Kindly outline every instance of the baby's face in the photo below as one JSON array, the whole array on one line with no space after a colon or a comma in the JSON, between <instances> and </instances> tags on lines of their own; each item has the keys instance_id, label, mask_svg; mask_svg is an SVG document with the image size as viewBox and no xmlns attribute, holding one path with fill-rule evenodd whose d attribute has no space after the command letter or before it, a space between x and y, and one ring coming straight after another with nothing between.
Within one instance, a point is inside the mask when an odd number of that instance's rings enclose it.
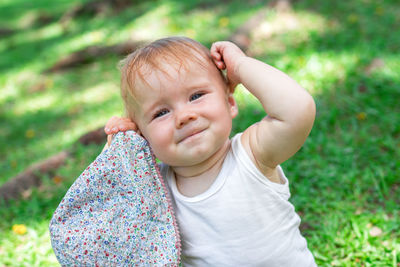
<instances>
[{"instance_id":1,"label":"baby's face","mask_svg":"<svg viewBox=\"0 0 400 267\"><path fill-rule=\"evenodd\" d=\"M195 63L190 63L186 69L182 67L178 70L172 66L167 67L168 76L159 71L153 72L146 76L146 80L149 86L140 85L136 95L139 105L135 113L135 121L144 137L148 140L156 156L163 162L173 167L186 167L202 163L216 153L222 147L229 137L232 126L232 119L237 115L237 108L233 96L229 94L225 83L216 67L210 64L207 68L202 67Z\"/></svg>"}]
</instances>

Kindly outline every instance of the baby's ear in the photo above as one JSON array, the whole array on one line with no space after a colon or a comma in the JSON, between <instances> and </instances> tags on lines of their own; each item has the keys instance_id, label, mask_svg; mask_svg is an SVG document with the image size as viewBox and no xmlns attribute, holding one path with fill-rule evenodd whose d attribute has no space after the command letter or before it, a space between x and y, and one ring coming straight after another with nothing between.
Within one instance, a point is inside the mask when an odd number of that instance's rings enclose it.
<instances>
[{"instance_id":1,"label":"baby's ear","mask_svg":"<svg viewBox=\"0 0 400 267\"><path fill-rule=\"evenodd\" d=\"M230 107L230 111L232 119L236 117L238 114L238 107L235 99L233 95L233 92L228 94L228 102Z\"/></svg>"},{"instance_id":2,"label":"baby's ear","mask_svg":"<svg viewBox=\"0 0 400 267\"><path fill-rule=\"evenodd\" d=\"M233 94L237 85L238 85L237 83L235 84L228 80L228 86L230 95L231 94Z\"/></svg>"},{"instance_id":3,"label":"baby's ear","mask_svg":"<svg viewBox=\"0 0 400 267\"><path fill-rule=\"evenodd\" d=\"M217 70L218 70L223 81L226 85L229 85L229 81L227 75L226 70L222 70L217 68Z\"/></svg>"},{"instance_id":4,"label":"baby's ear","mask_svg":"<svg viewBox=\"0 0 400 267\"><path fill-rule=\"evenodd\" d=\"M226 74L225 72L224 74L225 82L227 86L229 89L229 93L234 93L235 89L238 84L238 83L233 81L230 79L229 78Z\"/></svg>"}]
</instances>

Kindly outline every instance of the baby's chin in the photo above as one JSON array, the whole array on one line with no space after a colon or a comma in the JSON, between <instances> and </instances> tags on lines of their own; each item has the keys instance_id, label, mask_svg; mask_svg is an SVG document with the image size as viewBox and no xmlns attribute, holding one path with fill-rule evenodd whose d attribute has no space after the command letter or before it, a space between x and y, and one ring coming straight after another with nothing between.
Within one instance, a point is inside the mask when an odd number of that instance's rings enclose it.
<instances>
[{"instance_id":1,"label":"baby's chin","mask_svg":"<svg viewBox=\"0 0 400 267\"><path fill-rule=\"evenodd\" d=\"M211 156L207 154L200 155L198 153L197 155L192 157L187 155L184 157L175 157L175 158L166 156L164 155L159 157L158 158L156 153L155 155L159 160L165 164L166 164L173 168L183 168L192 167L200 165L206 161Z\"/></svg>"},{"instance_id":2,"label":"baby's chin","mask_svg":"<svg viewBox=\"0 0 400 267\"><path fill-rule=\"evenodd\" d=\"M212 161L217 151L220 151L217 149L211 149L209 150L197 151L197 153L190 154L186 154L181 156L177 156L173 157L172 155L161 155L157 157L157 153L155 153L156 157L165 164L166 164L173 168L201 168L209 164L210 159Z\"/></svg>"},{"instance_id":3,"label":"baby's chin","mask_svg":"<svg viewBox=\"0 0 400 267\"><path fill-rule=\"evenodd\" d=\"M195 166L202 163L204 160L200 158L190 159L187 158L183 159L177 159L171 160L171 158L165 158L163 161L163 158L157 157L157 158L165 164L169 165L170 167L175 168L190 167Z\"/></svg>"}]
</instances>

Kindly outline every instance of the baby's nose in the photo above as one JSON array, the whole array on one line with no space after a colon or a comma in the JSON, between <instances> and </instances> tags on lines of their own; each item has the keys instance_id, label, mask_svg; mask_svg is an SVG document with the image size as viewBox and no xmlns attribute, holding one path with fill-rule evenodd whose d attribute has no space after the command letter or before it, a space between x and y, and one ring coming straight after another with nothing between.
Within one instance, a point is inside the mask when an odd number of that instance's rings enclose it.
<instances>
[{"instance_id":1,"label":"baby's nose","mask_svg":"<svg viewBox=\"0 0 400 267\"><path fill-rule=\"evenodd\" d=\"M191 121L192 121L196 120L198 116L197 115L195 112L189 111L184 111L179 113L176 119L176 126L179 130L181 128L185 125Z\"/></svg>"}]
</instances>

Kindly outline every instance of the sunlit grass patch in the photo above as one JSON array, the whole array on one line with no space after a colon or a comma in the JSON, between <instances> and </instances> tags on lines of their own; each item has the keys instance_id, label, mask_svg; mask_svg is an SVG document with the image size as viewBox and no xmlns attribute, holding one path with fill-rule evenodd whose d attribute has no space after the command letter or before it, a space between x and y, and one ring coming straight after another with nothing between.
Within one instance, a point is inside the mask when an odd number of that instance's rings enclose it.
<instances>
[{"instance_id":1,"label":"sunlit grass patch","mask_svg":"<svg viewBox=\"0 0 400 267\"><path fill-rule=\"evenodd\" d=\"M80 136L103 125L111 115L122 115L123 109L119 94L118 72L115 59L111 59L99 64L93 64L90 68L71 74L44 76L36 76L32 74L22 75L23 79L11 82L7 89L9 93L1 108L3 119L0 123L1 127L0 134L1 152L2 160L0 164L2 169L2 175L0 183L4 183L11 175L22 171L35 162L42 160L67 148L77 141ZM19 147L15 152L12 147ZM40 90L33 90L38 86ZM98 76L99 71L104 73ZM93 82L94 78L98 79Z\"/></svg>"},{"instance_id":2,"label":"sunlit grass patch","mask_svg":"<svg viewBox=\"0 0 400 267\"><path fill-rule=\"evenodd\" d=\"M56 175L42 177L43 183L39 188L35 188L25 191L20 200L13 200L8 203L0 202L0 215L3 219L0 223L0 264L7 266L58 266L57 260L52 250L48 228L51 216L69 187L90 162L94 160L101 150L100 146L93 146L85 147L79 146L74 149L73 157L68 160L66 165L57 170Z\"/></svg>"},{"instance_id":3,"label":"sunlit grass patch","mask_svg":"<svg viewBox=\"0 0 400 267\"><path fill-rule=\"evenodd\" d=\"M48 229L48 221L45 220L40 223L36 223L31 225L24 225L27 229L25 233L21 234L17 233L14 231L5 230L0 239L0 254L1 260L0 262L6 266L15 266L28 264L31 266L57 266L57 261L51 247Z\"/></svg>"}]
</instances>

